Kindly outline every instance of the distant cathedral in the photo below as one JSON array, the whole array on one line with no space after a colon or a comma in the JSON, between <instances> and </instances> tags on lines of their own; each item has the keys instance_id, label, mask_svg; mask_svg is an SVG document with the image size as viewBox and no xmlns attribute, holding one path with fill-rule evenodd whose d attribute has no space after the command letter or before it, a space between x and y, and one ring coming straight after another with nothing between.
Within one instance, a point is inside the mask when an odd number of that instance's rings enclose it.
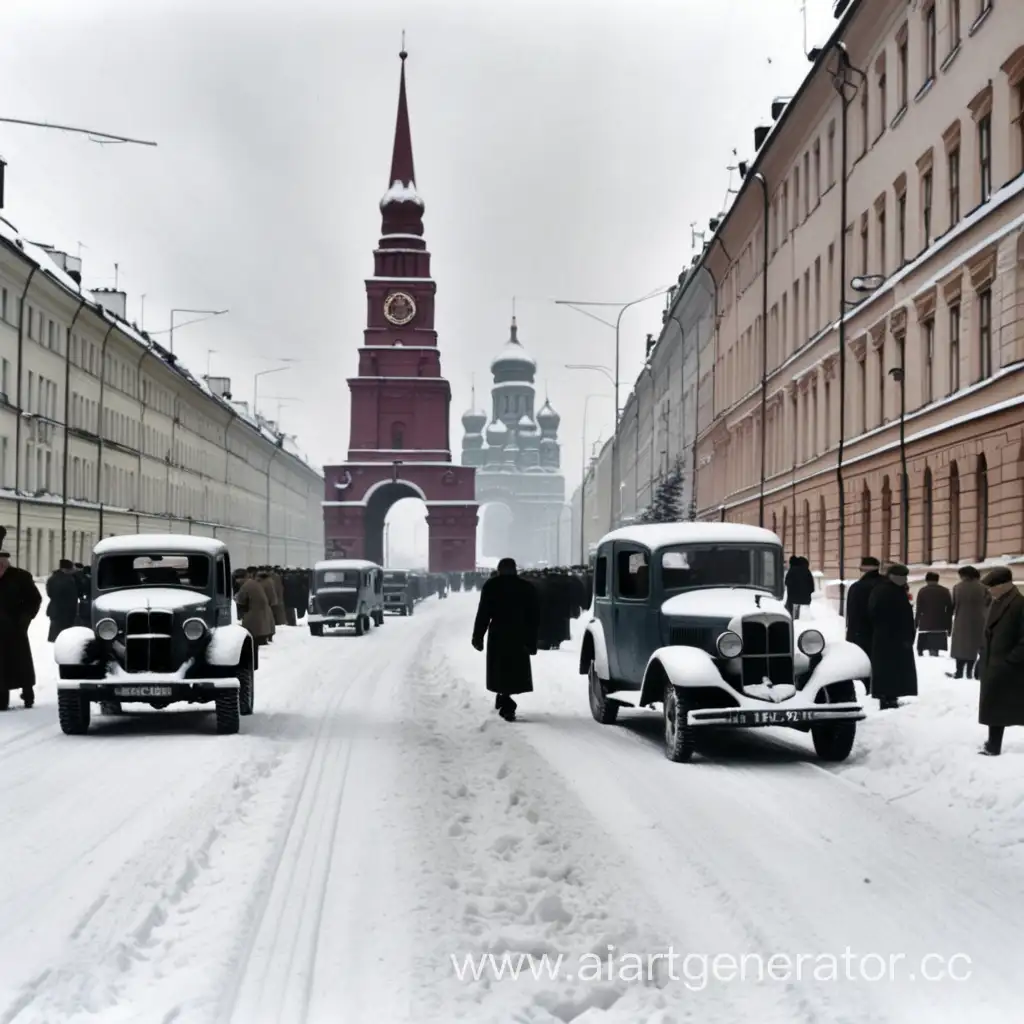
<instances>
[{"instance_id":1,"label":"distant cathedral","mask_svg":"<svg viewBox=\"0 0 1024 1024\"><path fill-rule=\"evenodd\" d=\"M490 413L477 408L474 388L473 407L463 415L462 465L476 467L476 500L479 506L490 506L482 520L482 555L493 558L511 555L521 566L571 562L571 552L559 550L562 516L569 514L565 506L565 481L560 468L559 416L547 400L536 412L535 380L537 364L519 341L516 320L513 315L509 338L490 366L493 381Z\"/></svg>"}]
</instances>

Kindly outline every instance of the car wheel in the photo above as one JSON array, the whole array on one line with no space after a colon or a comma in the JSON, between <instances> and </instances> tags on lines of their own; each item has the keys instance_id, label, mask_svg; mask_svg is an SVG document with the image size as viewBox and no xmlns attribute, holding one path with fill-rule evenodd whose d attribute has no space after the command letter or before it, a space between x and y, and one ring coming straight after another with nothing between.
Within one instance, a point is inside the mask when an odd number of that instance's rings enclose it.
<instances>
[{"instance_id":1,"label":"car wheel","mask_svg":"<svg viewBox=\"0 0 1024 1024\"><path fill-rule=\"evenodd\" d=\"M691 760L695 751L695 728L687 721L688 702L679 689L670 683L666 683L663 711L664 716L665 746L666 757L675 763L687 762Z\"/></svg>"},{"instance_id":2,"label":"car wheel","mask_svg":"<svg viewBox=\"0 0 1024 1024\"><path fill-rule=\"evenodd\" d=\"M236 689L218 691L215 701L216 729L218 734L233 734L238 733L240 726L240 691Z\"/></svg>"},{"instance_id":3,"label":"car wheel","mask_svg":"<svg viewBox=\"0 0 1024 1024\"><path fill-rule=\"evenodd\" d=\"M320 637L323 635L323 623L309 623L309 629L311 636Z\"/></svg>"},{"instance_id":4,"label":"car wheel","mask_svg":"<svg viewBox=\"0 0 1024 1024\"><path fill-rule=\"evenodd\" d=\"M811 728L812 738L816 753L821 760L831 762L841 762L846 760L852 751L856 733L856 721L838 721L836 722L825 722L813 724Z\"/></svg>"},{"instance_id":5,"label":"car wheel","mask_svg":"<svg viewBox=\"0 0 1024 1024\"><path fill-rule=\"evenodd\" d=\"M602 724L612 724L616 721L620 705L608 699L604 690L604 684L598 674L595 662L592 658L588 671L588 693L591 712L594 720Z\"/></svg>"},{"instance_id":6,"label":"car wheel","mask_svg":"<svg viewBox=\"0 0 1024 1024\"><path fill-rule=\"evenodd\" d=\"M89 729L91 713L90 702L79 694L75 692L58 692L58 713L60 726L63 732L68 735L84 735Z\"/></svg>"},{"instance_id":7,"label":"car wheel","mask_svg":"<svg viewBox=\"0 0 1024 1024\"><path fill-rule=\"evenodd\" d=\"M241 715L252 715L254 708L254 670L250 667L244 666L239 668L237 675L239 683L239 711Z\"/></svg>"},{"instance_id":8,"label":"car wheel","mask_svg":"<svg viewBox=\"0 0 1024 1024\"><path fill-rule=\"evenodd\" d=\"M9 709L10 703L10 691L4 686L0 686L0 711L5 711Z\"/></svg>"},{"instance_id":9,"label":"car wheel","mask_svg":"<svg viewBox=\"0 0 1024 1024\"><path fill-rule=\"evenodd\" d=\"M355 621L355 636L362 636L366 632L365 621L365 617L361 615L358 615Z\"/></svg>"}]
</instances>

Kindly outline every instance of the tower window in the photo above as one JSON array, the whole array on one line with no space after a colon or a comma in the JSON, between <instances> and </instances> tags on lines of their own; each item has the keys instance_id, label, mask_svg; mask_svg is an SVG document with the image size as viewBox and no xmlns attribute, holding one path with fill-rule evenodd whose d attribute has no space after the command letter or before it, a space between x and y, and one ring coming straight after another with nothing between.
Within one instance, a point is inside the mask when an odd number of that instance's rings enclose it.
<instances>
[{"instance_id":1,"label":"tower window","mask_svg":"<svg viewBox=\"0 0 1024 1024\"><path fill-rule=\"evenodd\" d=\"M404 425L401 423L393 423L391 429L391 449L400 450L404 449Z\"/></svg>"}]
</instances>

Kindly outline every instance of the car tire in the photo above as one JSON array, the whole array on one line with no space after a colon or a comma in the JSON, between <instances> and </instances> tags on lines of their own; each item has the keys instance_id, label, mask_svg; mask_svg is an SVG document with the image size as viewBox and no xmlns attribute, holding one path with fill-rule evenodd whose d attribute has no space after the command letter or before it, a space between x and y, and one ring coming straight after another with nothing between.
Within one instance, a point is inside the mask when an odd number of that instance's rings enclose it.
<instances>
[{"instance_id":1,"label":"car tire","mask_svg":"<svg viewBox=\"0 0 1024 1024\"><path fill-rule=\"evenodd\" d=\"M0 711L7 711L10 706L10 691L4 686L0 688Z\"/></svg>"},{"instance_id":2,"label":"car tire","mask_svg":"<svg viewBox=\"0 0 1024 1024\"><path fill-rule=\"evenodd\" d=\"M356 636L362 636L366 631L366 621L364 615L358 615L355 621L354 630Z\"/></svg>"},{"instance_id":3,"label":"car tire","mask_svg":"<svg viewBox=\"0 0 1024 1024\"><path fill-rule=\"evenodd\" d=\"M323 623L310 623L308 627L311 635L315 637L323 637Z\"/></svg>"},{"instance_id":4,"label":"car tire","mask_svg":"<svg viewBox=\"0 0 1024 1024\"><path fill-rule=\"evenodd\" d=\"M816 723L811 726L812 739L816 754L820 760L831 762L841 762L847 759L852 751L856 734L856 721L837 721Z\"/></svg>"},{"instance_id":5,"label":"car tire","mask_svg":"<svg viewBox=\"0 0 1024 1024\"><path fill-rule=\"evenodd\" d=\"M411 616L413 614L414 610L414 605L412 604L407 607L407 615Z\"/></svg>"},{"instance_id":6,"label":"car tire","mask_svg":"<svg viewBox=\"0 0 1024 1024\"><path fill-rule=\"evenodd\" d=\"M676 763L688 762L692 759L696 745L696 728L689 723L687 715L688 701L679 688L667 681L663 706L666 758Z\"/></svg>"},{"instance_id":7,"label":"car tire","mask_svg":"<svg viewBox=\"0 0 1024 1024\"><path fill-rule=\"evenodd\" d=\"M619 704L608 699L604 691L603 683L598 674L595 662L592 658L588 671L588 696L592 717L600 724L610 725L616 722L619 709Z\"/></svg>"},{"instance_id":8,"label":"car tire","mask_svg":"<svg viewBox=\"0 0 1024 1024\"><path fill-rule=\"evenodd\" d=\"M240 691L236 689L218 691L215 700L216 730L218 734L226 735L238 733L240 728Z\"/></svg>"},{"instance_id":9,"label":"car tire","mask_svg":"<svg viewBox=\"0 0 1024 1024\"><path fill-rule=\"evenodd\" d=\"M252 715L254 708L254 670L248 666L239 667L237 675L239 683L239 715Z\"/></svg>"},{"instance_id":10,"label":"car tire","mask_svg":"<svg viewBox=\"0 0 1024 1024\"><path fill-rule=\"evenodd\" d=\"M91 707L89 701L76 692L58 692L58 714L60 726L63 733L67 735L83 735L87 733L89 728L91 715Z\"/></svg>"}]
</instances>

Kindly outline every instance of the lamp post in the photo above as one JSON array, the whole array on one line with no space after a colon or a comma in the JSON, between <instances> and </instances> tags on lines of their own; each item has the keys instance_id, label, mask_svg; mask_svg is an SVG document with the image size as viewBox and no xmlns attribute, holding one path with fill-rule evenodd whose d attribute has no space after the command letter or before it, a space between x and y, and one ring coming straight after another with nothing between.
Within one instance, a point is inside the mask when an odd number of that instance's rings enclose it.
<instances>
[{"instance_id":1,"label":"lamp post","mask_svg":"<svg viewBox=\"0 0 1024 1024\"><path fill-rule=\"evenodd\" d=\"M290 365L299 361L295 359L286 359L281 362L289 364L275 367L254 373L253 384L253 415L254 420L258 414L257 406L258 398L258 387L259 379L263 376L288 370L293 367Z\"/></svg>"},{"instance_id":2,"label":"lamp post","mask_svg":"<svg viewBox=\"0 0 1024 1024\"><path fill-rule=\"evenodd\" d=\"M175 314L183 313L188 314L197 314L202 315L202 319L219 316L227 314L230 311L226 309L221 310L201 309L179 308L172 308L170 311L170 319L168 349L172 355L174 351ZM187 323L193 323L199 321L190 321Z\"/></svg>"},{"instance_id":3,"label":"lamp post","mask_svg":"<svg viewBox=\"0 0 1024 1024\"><path fill-rule=\"evenodd\" d=\"M889 375L899 384L900 396L899 441L901 472L901 561L906 565L909 557L909 510L908 479L905 434L905 339L899 338L900 365L889 370Z\"/></svg>"},{"instance_id":4,"label":"lamp post","mask_svg":"<svg viewBox=\"0 0 1024 1024\"><path fill-rule=\"evenodd\" d=\"M588 408L590 399L611 397L604 393L599 392L587 394L584 401L583 424L581 435L581 459L580 512L580 564L585 564L585 497L587 474L586 444Z\"/></svg>"},{"instance_id":5,"label":"lamp post","mask_svg":"<svg viewBox=\"0 0 1024 1024\"><path fill-rule=\"evenodd\" d=\"M608 326L614 326L615 333L615 353L613 383L615 394L615 432L612 439L612 464L613 482L609 529L614 529L616 521L621 510L621 496L616 510L616 490L614 483L619 476L618 465L619 391L620 365L621 359L620 331L622 318L627 309L666 293L670 288L664 287L625 303L592 302L561 300L555 300L555 304L567 306L598 320ZM614 325L593 315L582 307L618 307L618 313Z\"/></svg>"},{"instance_id":6,"label":"lamp post","mask_svg":"<svg viewBox=\"0 0 1024 1024\"><path fill-rule=\"evenodd\" d=\"M839 360L839 414L840 424L837 454L836 474L838 497L838 547L839 613L843 615L845 602L845 519L844 454L846 423L846 322L848 182L848 164L849 160L848 135L849 109L862 87L868 83L865 73L851 63L847 48L842 41L836 41L836 68L831 72L832 84L841 101L840 227L839 310L838 336ZM808 53L808 59L814 64L821 57L821 49L815 48Z\"/></svg>"}]
</instances>

